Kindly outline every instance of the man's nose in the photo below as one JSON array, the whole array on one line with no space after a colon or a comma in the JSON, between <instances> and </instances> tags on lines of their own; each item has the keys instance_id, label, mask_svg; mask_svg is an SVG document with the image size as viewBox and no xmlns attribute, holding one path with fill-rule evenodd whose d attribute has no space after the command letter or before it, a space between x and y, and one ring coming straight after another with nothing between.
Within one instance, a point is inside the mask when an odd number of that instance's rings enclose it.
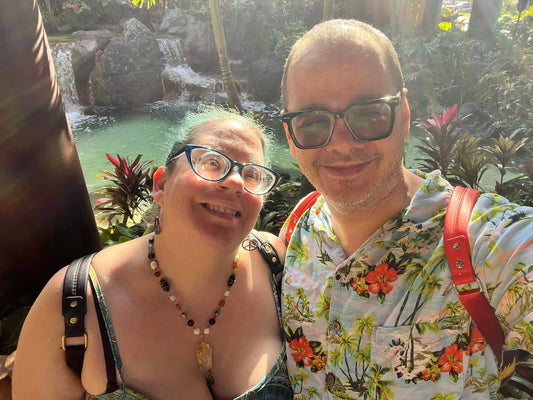
<instances>
[{"instance_id":1,"label":"man's nose","mask_svg":"<svg viewBox=\"0 0 533 400\"><path fill-rule=\"evenodd\" d=\"M330 142L327 146L329 148L340 146L346 148L346 146L353 146L356 141L353 137L345 121L342 117L338 117L335 121L333 132Z\"/></svg>"}]
</instances>

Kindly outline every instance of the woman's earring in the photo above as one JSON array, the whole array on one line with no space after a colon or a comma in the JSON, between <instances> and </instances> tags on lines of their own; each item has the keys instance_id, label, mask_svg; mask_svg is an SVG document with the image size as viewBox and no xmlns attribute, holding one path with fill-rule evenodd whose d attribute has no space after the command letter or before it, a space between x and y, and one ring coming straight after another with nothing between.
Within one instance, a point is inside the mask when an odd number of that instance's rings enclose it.
<instances>
[{"instance_id":1,"label":"woman's earring","mask_svg":"<svg viewBox=\"0 0 533 400\"><path fill-rule=\"evenodd\" d=\"M153 229L155 234L159 234L161 231L160 221L159 216L156 216L155 219L154 223L154 227Z\"/></svg>"}]
</instances>

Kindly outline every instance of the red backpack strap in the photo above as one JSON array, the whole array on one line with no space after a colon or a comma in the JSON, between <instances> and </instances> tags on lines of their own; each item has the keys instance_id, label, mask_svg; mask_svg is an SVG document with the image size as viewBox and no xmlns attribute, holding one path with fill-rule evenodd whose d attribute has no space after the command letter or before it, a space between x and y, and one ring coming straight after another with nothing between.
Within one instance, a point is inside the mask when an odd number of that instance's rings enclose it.
<instances>
[{"instance_id":1,"label":"red backpack strap","mask_svg":"<svg viewBox=\"0 0 533 400\"><path fill-rule=\"evenodd\" d=\"M478 191L468 188L456 187L452 193L445 217L444 228L444 246L454 283L454 288L461 301L496 356L501 368L503 357L504 332L495 313L483 292L483 287L472 266L470 254L470 246L468 238L468 227L472 210L479 195ZM469 289L461 289L465 285L470 285Z\"/></svg>"},{"instance_id":2,"label":"red backpack strap","mask_svg":"<svg viewBox=\"0 0 533 400\"><path fill-rule=\"evenodd\" d=\"M287 246L289 243L293 232L299 220L305 211L313 205L318 197L320 196L320 192L314 191L305 196L298 205L289 216L289 223L285 235L284 241Z\"/></svg>"}]
</instances>

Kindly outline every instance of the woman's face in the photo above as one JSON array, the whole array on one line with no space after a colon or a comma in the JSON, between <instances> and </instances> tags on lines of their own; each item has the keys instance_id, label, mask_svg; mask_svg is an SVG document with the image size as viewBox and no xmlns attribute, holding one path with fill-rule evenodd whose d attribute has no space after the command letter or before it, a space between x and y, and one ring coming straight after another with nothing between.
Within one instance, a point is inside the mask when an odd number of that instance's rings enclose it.
<instances>
[{"instance_id":1,"label":"woman's face","mask_svg":"<svg viewBox=\"0 0 533 400\"><path fill-rule=\"evenodd\" d=\"M237 171L233 171L223 180L216 182L207 181L195 174L188 163L187 158L184 154L176 162L174 169L170 172L161 169L154 175L154 199L161 207L161 222L162 230L171 230L176 229L181 232L187 232L189 236L197 233L203 241L221 241L228 246L240 243L252 229L262 206L262 196L253 195L244 190L242 178ZM191 144L205 146L221 152L231 159L241 163L249 163L264 164L264 154L258 134L240 121L219 121L205 123L198 128Z\"/></svg>"}]
</instances>

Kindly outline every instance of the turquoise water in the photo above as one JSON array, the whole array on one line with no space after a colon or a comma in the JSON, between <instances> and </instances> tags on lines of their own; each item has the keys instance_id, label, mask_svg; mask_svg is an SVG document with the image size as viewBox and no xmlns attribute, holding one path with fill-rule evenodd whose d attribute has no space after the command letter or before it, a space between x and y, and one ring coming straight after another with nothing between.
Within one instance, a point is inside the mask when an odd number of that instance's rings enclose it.
<instances>
[{"instance_id":1,"label":"turquoise water","mask_svg":"<svg viewBox=\"0 0 533 400\"><path fill-rule=\"evenodd\" d=\"M104 169L113 170L113 166L106 157L106 153L113 155L119 154L123 157L128 156L133 160L138 154L142 154L142 160L153 160L153 165L158 166L163 164L176 137L176 132L179 121L174 121L164 118L154 118L143 115L115 117L87 117L75 115L69 115L73 134L88 190L90 194L108 185L103 178L97 176ZM274 140L271 150L271 164L285 170L293 170L291 175L296 176L297 171L293 165L294 160L290 154L283 132L277 132L272 135Z\"/></svg>"}]
</instances>

